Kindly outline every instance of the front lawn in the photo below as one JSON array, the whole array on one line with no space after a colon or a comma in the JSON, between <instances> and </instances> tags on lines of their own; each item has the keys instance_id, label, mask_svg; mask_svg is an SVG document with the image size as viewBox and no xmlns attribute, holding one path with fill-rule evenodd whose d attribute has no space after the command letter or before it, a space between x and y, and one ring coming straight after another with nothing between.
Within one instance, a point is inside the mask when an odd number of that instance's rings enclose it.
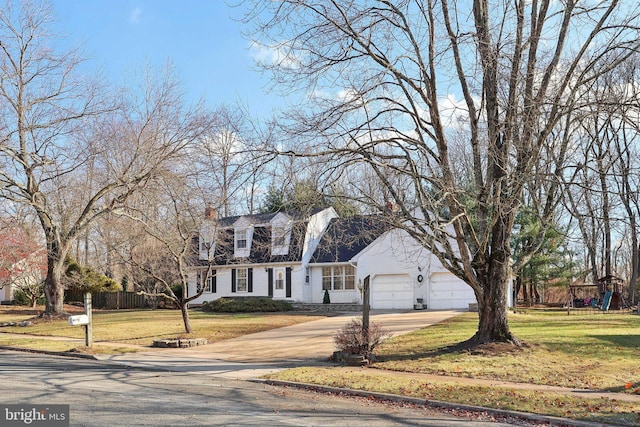
<instances>
[{"instance_id":1,"label":"front lawn","mask_svg":"<svg viewBox=\"0 0 640 427\"><path fill-rule=\"evenodd\" d=\"M191 337L206 338L210 343L248 334L318 319L318 316L314 316L286 313L275 313L271 314L257 313L228 314L208 313L197 310L189 311L193 334L185 334L180 310L115 310L111 311L93 311L93 339L96 344L102 341L148 346L156 339L179 337ZM2 327L0 332L7 332L35 335L77 338L84 338L84 328L69 326L67 320L37 320L29 327ZM0 319L6 322L26 319L34 316L36 311L11 307L11 309L0 308ZM0 345L7 345L8 339L0 333ZM10 309L12 314L1 314L9 312ZM27 316L25 312L32 313Z\"/></svg>"},{"instance_id":2,"label":"front lawn","mask_svg":"<svg viewBox=\"0 0 640 427\"><path fill-rule=\"evenodd\" d=\"M491 346L472 352L442 353L442 348L472 336L477 326L476 314L469 313L425 329L390 340L381 347L379 354L382 361L375 364L378 368L412 372L421 372L463 377L497 379L527 383L554 385L573 388L623 390L628 382L634 383L634 389L640 387L640 316L628 314L598 313L579 314L575 311L569 316L563 311L532 310L523 314L510 314L509 323L513 332L528 344L523 348L505 352L503 346Z\"/></svg>"},{"instance_id":3,"label":"front lawn","mask_svg":"<svg viewBox=\"0 0 640 427\"><path fill-rule=\"evenodd\" d=\"M446 352L443 348L469 338L477 328L477 313L467 313L433 326L388 340L377 352L379 359L370 369L330 368L300 368L273 374L271 378L390 393L458 403L523 411L621 425L640 425L640 402L626 402L609 399L582 398L577 395L570 396L549 391L531 390L475 384L464 379L484 379L640 394L640 315L573 311L569 317L565 311L530 310L526 313L510 315L509 322L513 332L527 343L523 348L513 349L499 345L489 345L475 351ZM421 377L420 373L443 375L437 379Z\"/></svg>"}]
</instances>

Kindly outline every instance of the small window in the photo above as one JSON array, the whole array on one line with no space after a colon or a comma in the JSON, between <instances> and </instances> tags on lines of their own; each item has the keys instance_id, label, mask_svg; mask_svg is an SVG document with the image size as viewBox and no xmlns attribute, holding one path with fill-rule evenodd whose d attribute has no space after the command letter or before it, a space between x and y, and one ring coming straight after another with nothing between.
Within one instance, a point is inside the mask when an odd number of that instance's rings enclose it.
<instances>
[{"instance_id":1,"label":"small window","mask_svg":"<svg viewBox=\"0 0 640 427\"><path fill-rule=\"evenodd\" d=\"M332 268L330 267L323 267L322 270L322 289L325 290L331 290L332 288Z\"/></svg>"},{"instance_id":2,"label":"small window","mask_svg":"<svg viewBox=\"0 0 640 427\"><path fill-rule=\"evenodd\" d=\"M207 277L207 270L198 270L197 273L196 286L197 284L197 292L199 293L203 286L205 287L204 292L211 293L213 289L213 279L214 281L213 273Z\"/></svg>"},{"instance_id":3,"label":"small window","mask_svg":"<svg viewBox=\"0 0 640 427\"><path fill-rule=\"evenodd\" d=\"M248 271L245 267L244 269L237 269L236 278L236 286L237 292L247 292L248 290L248 285L247 287L248 279Z\"/></svg>"},{"instance_id":4,"label":"small window","mask_svg":"<svg viewBox=\"0 0 640 427\"><path fill-rule=\"evenodd\" d=\"M333 289L336 290L340 290L344 289L343 284L342 268L340 267L334 267L333 270Z\"/></svg>"},{"instance_id":5,"label":"small window","mask_svg":"<svg viewBox=\"0 0 640 427\"><path fill-rule=\"evenodd\" d=\"M277 273L275 283L275 289L281 290L284 289L284 275L283 271L277 271Z\"/></svg>"},{"instance_id":6,"label":"small window","mask_svg":"<svg viewBox=\"0 0 640 427\"><path fill-rule=\"evenodd\" d=\"M305 272L305 284L310 284L311 269L310 267L306 267Z\"/></svg>"},{"instance_id":7,"label":"small window","mask_svg":"<svg viewBox=\"0 0 640 427\"><path fill-rule=\"evenodd\" d=\"M237 249L246 249L247 247L247 231L246 229L242 229L240 230L236 230L235 234L236 248Z\"/></svg>"},{"instance_id":8,"label":"small window","mask_svg":"<svg viewBox=\"0 0 640 427\"><path fill-rule=\"evenodd\" d=\"M353 266L345 266L344 269L344 289L351 290L355 289L355 270Z\"/></svg>"},{"instance_id":9,"label":"small window","mask_svg":"<svg viewBox=\"0 0 640 427\"><path fill-rule=\"evenodd\" d=\"M273 245L277 247L281 247L286 246L286 235L287 233L285 228L283 227L273 227Z\"/></svg>"}]
</instances>

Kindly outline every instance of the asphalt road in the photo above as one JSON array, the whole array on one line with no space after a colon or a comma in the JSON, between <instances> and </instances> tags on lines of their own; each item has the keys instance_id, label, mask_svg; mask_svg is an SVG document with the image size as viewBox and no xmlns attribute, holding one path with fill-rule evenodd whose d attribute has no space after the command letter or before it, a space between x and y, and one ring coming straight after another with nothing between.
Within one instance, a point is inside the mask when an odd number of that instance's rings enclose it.
<instances>
[{"instance_id":1,"label":"asphalt road","mask_svg":"<svg viewBox=\"0 0 640 427\"><path fill-rule=\"evenodd\" d=\"M346 398L299 390L275 387L259 383L235 380L191 372L170 372L159 370L130 368L103 361L87 360L0 350L0 398L4 404L18 403L39 404L69 404L71 426L195 426L199 425L218 426L396 426L505 426L510 424L456 418L428 409L410 407L406 408L362 398Z\"/></svg>"}]
</instances>

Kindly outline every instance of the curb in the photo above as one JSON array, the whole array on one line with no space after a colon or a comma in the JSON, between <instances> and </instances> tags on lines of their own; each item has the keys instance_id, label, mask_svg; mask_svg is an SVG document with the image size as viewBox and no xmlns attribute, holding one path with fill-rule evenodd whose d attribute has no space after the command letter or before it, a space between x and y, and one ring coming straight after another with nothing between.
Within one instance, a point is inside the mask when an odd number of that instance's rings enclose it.
<instances>
[{"instance_id":1,"label":"curb","mask_svg":"<svg viewBox=\"0 0 640 427\"><path fill-rule=\"evenodd\" d=\"M360 397L370 398L399 403L407 403L435 408L460 409L472 412L478 412L487 413L495 415L508 416L520 419L547 423L551 426L576 427L616 427L616 425L575 420L558 417L535 414L510 410L504 410L464 404L460 404L441 401L404 396L392 394L366 391L334 387L288 381L276 380L268 380L255 379L247 381L276 386L285 386L309 390Z\"/></svg>"},{"instance_id":2,"label":"curb","mask_svg":"<svg viewBox=\"0 0 640 427\"><path fill-rule=\"evenodd\" d=\"M54 351L44 350L31 349L16 347L0 345L0 349L6 350L43 354L60 356L85 359L100 360L95 356L93 355L71 352Z\"/></svg>"}]
</instances>

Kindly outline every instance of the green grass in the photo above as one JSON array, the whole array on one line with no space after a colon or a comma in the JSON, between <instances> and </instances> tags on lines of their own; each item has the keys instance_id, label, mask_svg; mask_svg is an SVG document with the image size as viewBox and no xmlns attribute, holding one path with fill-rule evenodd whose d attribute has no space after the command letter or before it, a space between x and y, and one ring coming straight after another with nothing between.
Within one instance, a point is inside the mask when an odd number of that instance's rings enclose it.
<instances>
[{"instance_id":1,"label":"green grass","mask_svg":"<svg viewBox=\"0 0 640 427\"><path fill-rule=\"evenodd\" d=\"M527 313L509 314L509 324L514 334L527 343L522 349L499 345L489 345L474 351L445 352L443 348L465 340L473 335L477 327L477 313L466 313L436 325L388 340L377 351L378 361L372 365L373 369L320 368L300 368L273 374L271 378L382 392L497 408L507 409L622 425L640 425L640 403L578 397L520 387L509 388L474 384L466 379L482 379L640 394L640 316L628 314L582 312L573 311L569 317L565 311L532 310ZM433 374L443 376L435 380L419 374Z\"/></svg>"}]
</instances>

